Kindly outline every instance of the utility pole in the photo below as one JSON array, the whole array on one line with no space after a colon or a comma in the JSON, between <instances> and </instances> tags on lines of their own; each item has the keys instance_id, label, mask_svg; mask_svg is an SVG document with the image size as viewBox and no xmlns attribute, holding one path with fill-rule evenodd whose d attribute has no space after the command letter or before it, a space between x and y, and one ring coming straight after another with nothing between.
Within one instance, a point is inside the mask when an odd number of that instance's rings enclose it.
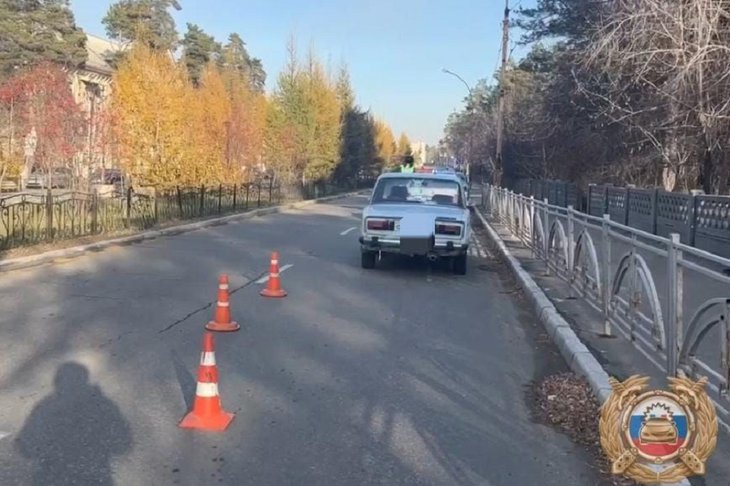
<instances>
[{"instance_id":1,"label":"utility pole","mask_svg":"<svg viewBox=\"0 0 730 486\"><path fill-rule=\"evenodd\" d=\"M501 64L499 84L498 101L496 127L496 143L495 160L493 176L493 184L500 185L502 180L503 170L503 160L502 155L503 141L504 119L505 89L504 82L508 59L509 39L509 0L505 0L505 8L502 28L503 32L501 51Z\"/></svg>"}]
</instances>

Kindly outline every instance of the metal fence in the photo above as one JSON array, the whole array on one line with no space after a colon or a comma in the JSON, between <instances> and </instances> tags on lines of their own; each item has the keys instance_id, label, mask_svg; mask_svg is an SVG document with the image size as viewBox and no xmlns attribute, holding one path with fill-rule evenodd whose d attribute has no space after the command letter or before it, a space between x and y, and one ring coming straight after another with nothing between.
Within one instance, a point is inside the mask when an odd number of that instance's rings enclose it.
<instances>
[{"instance_id":1,"label":"metal fence","mask_svg":"<svg viewBox=\"0 0 730 486\"><path fill-rule=\"evenodd\" d=\"M137 192L130 189L123 193L114 193L108 197L82 192L69 192L55 195L50 191L42 195L22 193L0 198L0 250L65 239L124 231L148 229L165 222L202 218L253 209L291 201L314 198L339 193L341 189L330 184L313 184L292 186L278 184L271 179L253 183L230 185L206 186Z\"/></svg>"},{"instance_id":2,"label":"metal fence","mask_svg":"<svg viewBox=\"0 0 730 486\"><path fill-rule=\"evenodd\" d=\"M726 257L730 257L730 197L699 194L686 194L669 192L659 189L643 189L590 185L588 192L588 214L599 216L605 213L611 214L613 220L632 227L660 236L667 237L672 233L678 233L682 243Z\"/></svg>"},{"instance_id":3,"label":"metal fence","mask_svg":"<svg viewBox=\"0 0 730 486\"><path fill-rule=\"evenodd\" d=\"M598 217L608 213L613 221L660 236L667 237L672 233L678 233L682 243L726 257L730 258L730 197L699 194L687 194L668 192L657 188L644 189L591 184L584 198L577 184L559 181L524 179L518 181L514 186L516 192L526 196L532 196L541 201L547 199L549 204L564 207L571 206L576 209Z\"/></svg>"},{"instance_id":4,"label":"metal fence","mask_svg":"<svg viewBox=\"0 0 730 486\"><path fill-rule=\"evenodd\" d=\"M730 259L682 243L681 225L675 226L658 219L654 208L674 201L651 203L658 193L638 192L634 203L609 190L608 209L599 217L499 188L486 185L482 195L482 204L546 264L546 269L568 283L572 292L583 298L603 316L605 334L610 335L616 331L628 339L660 369L673 376L680 370L693 377L708 376L709 390L718 407L718 414L727 428L730 423L730 398L728 387L730 379L730 278L724 270L730 268ZM626 225L626 210L632 225L648 228L650 224L663 224L666 237Z\"/></svg>"},{"instance_id":5,"label":"metal fence","mask_svg":"<svg viewBox=\"0 0 730 486\"><path fill-rule=\"evenodd\" d=\"M515 191L527 196L532 196L541 201L547 199L550 204L565 207L570 205L579 210L584 209L583 198L582 193L577 184L562 181L529 179L520 179L514 184Z\"/></svg>"}]
</instances>

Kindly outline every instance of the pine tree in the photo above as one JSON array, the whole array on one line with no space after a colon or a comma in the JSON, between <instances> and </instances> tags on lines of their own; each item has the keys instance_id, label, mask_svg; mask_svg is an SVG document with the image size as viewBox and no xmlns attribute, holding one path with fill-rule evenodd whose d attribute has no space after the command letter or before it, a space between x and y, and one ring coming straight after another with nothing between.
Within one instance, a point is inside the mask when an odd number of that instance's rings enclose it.
<instances>
[{"instance_id":1,"label":"pine tree","mask_svg":"<svg viewBox=\"0 0 730 486\"><path fill-rule=\"evenodd\" d=\"M67 67L76 67L81 65L88 59L85 47L86 38L82 30L77 27L68 0L0 0L0 78L7 77L18 70L47 61Z\"/></svg>"},{"instance_id":2,"label":"pine tree","mask_svg":"<svg viewBox=\"0 0 730 486\"><path fill-rule=\"evenodd\" d=\"M266 76L261 60L250 56L246 48L245 43L237 33L231 33L228 39L228 43L222 48L222 54L221 58L223 66L228 69L238 73L248 81L253 89L258 92L263 92L265 86Z\"/></svg>"},{"instance_id":3,"label":"pine tree","mask_svg":"<svg viewBox=\"0 0 730 486\"><path fill-rule=\"evenodd\" d=\"M212 36L206 33L198 26L194 24L187 23L187 31L182 39L183 55L183 60L186 66L193 85L198 87L202 73L208 63L216 60L220 54L221 47Z\"/></svg>"},{"instance_id":4,"label":"pine tree","mask_svg":"<svg viewBox=\"0 0 730 486\"><path fill-rule=\"evenodd\" d=\"M102 21L110 38L127 43L139 41L156 50L170 51L175 49L178 39L174 20L168 9L174 4L173 0L121 0L111 5Z\"/></svg>"}]
</instances>

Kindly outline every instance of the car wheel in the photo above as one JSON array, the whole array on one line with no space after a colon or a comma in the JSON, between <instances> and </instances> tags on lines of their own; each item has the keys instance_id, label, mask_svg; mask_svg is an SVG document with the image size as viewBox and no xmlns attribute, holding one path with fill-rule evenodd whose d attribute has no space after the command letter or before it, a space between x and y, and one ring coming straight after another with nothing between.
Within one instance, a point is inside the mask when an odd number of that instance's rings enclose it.
<instances>
[{"instance_id":1,"label":"car wheel","mask_svg":"<svg viewBox=\"0 0 730 486\"><path fill-rule=\"evenodd\" d=\"M373 269L376 264L376 256L377 256L376 252L370 251L361 251L361 267L364 269Z\"/></svg>"},{"instance_id":2,"label":"car wheel","mask_svg":"<svg viewBox=\"0 0 730 486\"><path fill-rule=\"evenodd\" d=\"M453 273L459 275L465 275L467 272L467 254L463 253L453 258Z\"/></svg>"}]
</instances>

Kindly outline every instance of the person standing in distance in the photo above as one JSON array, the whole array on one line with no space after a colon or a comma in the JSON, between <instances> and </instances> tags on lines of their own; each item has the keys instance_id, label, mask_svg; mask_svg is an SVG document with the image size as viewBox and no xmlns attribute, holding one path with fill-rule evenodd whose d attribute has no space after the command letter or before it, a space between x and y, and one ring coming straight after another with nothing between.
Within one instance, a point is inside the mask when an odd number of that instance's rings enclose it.
<instances>
[{"instance_id":1,"label":"person standing in distance","mask_svg":"<svg viewBox=\"0 0 730 486\"><path fill-rule=\"evenodd\" d=\"M404 158L404 163L402 164L400 169L401 173L413 173L415 172L414 161L414 157L410 155L406 155Z\"/></svg>"}]
</instances>

